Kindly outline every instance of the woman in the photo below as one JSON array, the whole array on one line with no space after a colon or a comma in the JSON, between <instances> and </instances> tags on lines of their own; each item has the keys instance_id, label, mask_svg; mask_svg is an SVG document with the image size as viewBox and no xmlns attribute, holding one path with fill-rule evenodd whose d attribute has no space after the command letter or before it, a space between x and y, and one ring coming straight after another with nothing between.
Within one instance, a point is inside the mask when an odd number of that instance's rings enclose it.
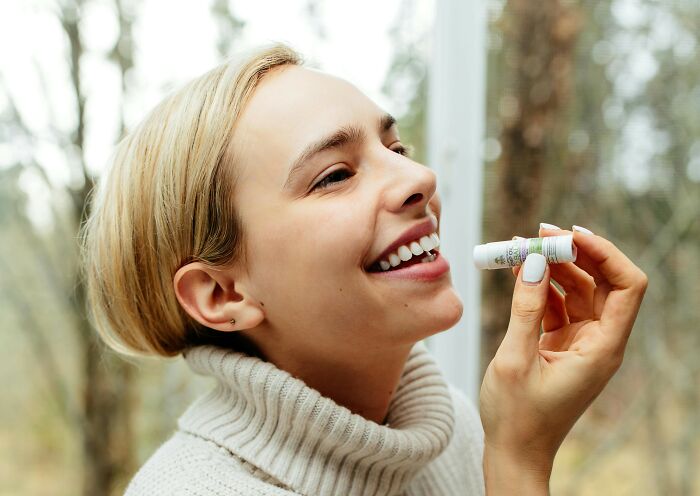
<instances>
[{"instance_id":1,"label":"woman","mask_svg":"<svg viewBox=\"0 0 700 496\"><path fill-rule=\"evenodd\" d=\"M646 277L616 248L598 235L574 232L580 255L576 263L547 267L542 256L530 256L517 276L509 331L486 373L481 394L481 423L474 405L446 382L420 340L453 326L462 316L463 304L451 284L448 263L438 252L440 208L434 171L407 158L394 120L349 83L302 66L298 54L278 44L208 72L162 102L118 145L112 169L101 182L83 233L84 263L92 320L106 342L121 353L183 356L196 373L216 377L217 387L185 411L173 436L148 460L127 488L127 495L215 494L404 495L507 494L546 494L554 455L569 429L618 368L646 285ZM566 298L549 284L553 276L567 291ZM540 322L548 332L539 339Z\"/></svg>"}]
</instances>

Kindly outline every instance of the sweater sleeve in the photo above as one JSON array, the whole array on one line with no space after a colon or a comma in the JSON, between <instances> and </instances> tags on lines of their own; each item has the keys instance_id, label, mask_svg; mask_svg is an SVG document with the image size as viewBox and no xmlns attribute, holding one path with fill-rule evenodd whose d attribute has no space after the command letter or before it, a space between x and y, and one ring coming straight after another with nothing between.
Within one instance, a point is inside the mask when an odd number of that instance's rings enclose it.
<instances>
[{"instance_id":1,"label":"sweater sleeve","mask_svg":"<svg viewBox=\"0 0 700 496\"><path fill-rule=\"evenodd\" d=\"M450 391L453 401L455 417L455 430L451 442L443 453L416 476L405 496L483 496L485 492L483 473L484 434L479 413L473 401L469 400L463 392L450 384Z\"/></svg>"}]
</instances>

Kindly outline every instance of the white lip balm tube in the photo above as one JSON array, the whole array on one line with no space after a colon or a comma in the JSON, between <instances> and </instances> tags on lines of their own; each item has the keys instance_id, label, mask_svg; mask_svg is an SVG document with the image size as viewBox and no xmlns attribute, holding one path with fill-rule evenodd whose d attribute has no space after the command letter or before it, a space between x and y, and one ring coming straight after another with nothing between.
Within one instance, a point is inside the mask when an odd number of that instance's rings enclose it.
<instances>
[{"instance_id":1,"label":"white lip balm tube","mask_svg":"<svg viewBox=\"0 0 700 496\"><path fill-rule=\"evenodd\" d=\"M530 253L538 253L544 256L548 263L556 263L575 262L577 255L577 249L573 242L573 235L564 235L539 238L519 239L489 243L475 246L473 250L473 256L476 267L480 269L493 269L508 268L521 265Z\"/></svg>"}]
</instances>

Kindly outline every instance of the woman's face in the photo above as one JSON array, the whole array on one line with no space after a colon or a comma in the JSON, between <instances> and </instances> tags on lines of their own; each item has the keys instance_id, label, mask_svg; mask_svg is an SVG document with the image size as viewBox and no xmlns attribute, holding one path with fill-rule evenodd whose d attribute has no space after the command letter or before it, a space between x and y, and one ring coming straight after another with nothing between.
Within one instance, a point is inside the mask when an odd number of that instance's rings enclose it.
<instances>
[{"instance_id":1,"label":"woman's face","mask_svg":"<svg viewBox=\"0 0 700 496\"><path fill-rule=\"evenodd\" d=\"M440 205L436 193L436 176L432 170L400 154L401 144L396 126L387 127L386 113L348 82L319 72L294 65L274 69L260 83L241 117L236 131L238 182L235 200L247 237L246 287L251 298L261 303L265 318L260 326L245 332L258 342L271 336L276 340L317 351L350 346L365 350L409 344L454 325L460 318L464 307L452 286L450 272L426 281L387 277L366 270L389 245L410 228L440 216ZM288 181L290 169L309 147L344 129L346 135L332 146L299 162L301 166Z\"/></svg>"}]
</instances>

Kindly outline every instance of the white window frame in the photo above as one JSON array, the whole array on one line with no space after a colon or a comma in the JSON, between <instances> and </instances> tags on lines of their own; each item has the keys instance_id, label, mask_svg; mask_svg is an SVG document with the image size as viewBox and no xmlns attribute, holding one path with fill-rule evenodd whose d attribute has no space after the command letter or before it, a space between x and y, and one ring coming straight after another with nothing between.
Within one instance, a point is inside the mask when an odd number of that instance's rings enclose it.
<instances>
[{"instance_id":1,"label":"white window frame","mask_svg":"<svg viewBox=\"0 0 700 496\"><path fill-rule=\"evenodd\" d=\"M483 153L485 108L486 18L486 5L484 0L436 0L436 13L433 34L432 58L429 70L428 115L428 157L430 166L436 171L438 178L438 191L442 200L441 231L441 251L449 260L453 285L464 302L464 313L459 323L451 329L428 338L426 344L445 374L448 381L460 389L477 404L480 386L480 294L481 290L480 273L472 263L472 247L481 242L482 205L483 197Z\"/></svg>"}]
</instances>

